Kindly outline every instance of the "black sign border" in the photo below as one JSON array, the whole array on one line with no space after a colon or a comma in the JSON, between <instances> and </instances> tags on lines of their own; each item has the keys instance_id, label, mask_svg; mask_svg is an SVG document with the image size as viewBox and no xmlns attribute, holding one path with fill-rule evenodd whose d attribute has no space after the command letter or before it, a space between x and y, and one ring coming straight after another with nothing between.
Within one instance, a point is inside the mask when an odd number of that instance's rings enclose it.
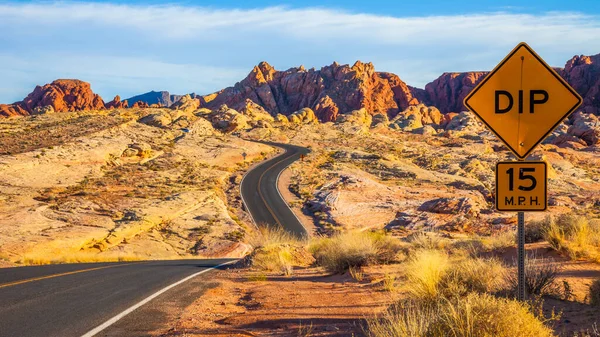
<instances>
[{"instance_id":1,"label":"black sign border","mask_svg":"<svg viewBox=\"0 0 600 337\"><path fill-rule=\"evenodd\" d=\"M548 192L548 169L546 161L504 161L496 163L495 180L495 196L494 194L496 210L502 212L540 212L547 211L548 205L548 200L547 196ZM499 167L502 165L506 165L508 164L512 165L515 164L521 164L525 165L530 164L537 165L542 164L544 167L544 209L512 209L499 209L498 187L498 183Z\"/></svg>"},{"instance_id":2,"label":"black sign border","mask_svg":"<svg viewBox=\"0 0 600 337\"><path fill-rule=\"evenodd\" d=\"M526 43L521 42L514 48L512 52L485 77L483 81L472 90L464 99L463 104L472 112L510 149L517 158L522 159L527 158L532 151L535 150L540 143L547 138L550 133L555 130L558 125L581 105L583 101L580 95L559 75L531 48ZM526 152L524 156L520 156L516 150L510 146L508 142L495 131L468 103L468 100L473 97L486 82L521 48L525 48L562 84L578 99L578 102L553 126Z\"/></svg>"}]
</instances>

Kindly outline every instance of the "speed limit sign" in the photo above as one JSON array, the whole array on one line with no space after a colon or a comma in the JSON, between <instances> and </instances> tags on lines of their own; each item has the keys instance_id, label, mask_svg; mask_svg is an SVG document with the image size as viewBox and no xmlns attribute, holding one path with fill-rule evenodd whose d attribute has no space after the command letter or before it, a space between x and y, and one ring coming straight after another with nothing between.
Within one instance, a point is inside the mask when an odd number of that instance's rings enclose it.
<instances>
[{"instance_id":1,"label":"speed limit sign","mask_svg":"<svg viewBox=\"0 0 600 337\"><path fill-rule=\"evenodd\" d=\"M545 211L547 207L547 167L545 162L541 161L512 161L508 162L498 162L496 168L496 207L498 211Z\"/></svg>"}]
</instances>

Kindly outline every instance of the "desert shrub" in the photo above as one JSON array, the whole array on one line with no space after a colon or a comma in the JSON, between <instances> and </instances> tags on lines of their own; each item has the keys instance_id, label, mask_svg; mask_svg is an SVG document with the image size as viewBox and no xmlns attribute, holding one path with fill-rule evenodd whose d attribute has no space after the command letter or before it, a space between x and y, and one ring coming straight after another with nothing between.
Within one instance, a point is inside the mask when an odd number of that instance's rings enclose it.
<instances>
[{"instance_id":1,"label":"desert shrub","mask_svg":"<svg viewBox=\"0 0 600 337\"><path fill-rule=\"evenodd\" d=\"M483 253L495 251L502 251L507 248L514 247L516 243L516 233L513 231L505 231L488 236L474 236L467 239L457 240L451 244L451 251L461 250L467 252L473 256L477 256Z\"/></svg>"},{"instance_id":2,"label":"desert shrub","mask_svg":"<svg viewBox=\"0 0 600 337\"><path fill-rule=\"evenodd\" d=\"M291 249L288 245L281 245L277 246L273 245L274 246L263 247L254 250L247 258L251 266L259 270L274 272L280 272L285 275L291 275L293 270L293 259Z\"/></svg>"},{"instance_id":3,"label":"desert shrub","mask_svg":"<svg viewBox=\"0 0 600 337\"><path fill-rule=\"evenodd\" d=\"M330 238L324 237L313 239L309 246L309 250L314 256L318 264L322 266L327 270L333 272L343 272L354 266L354 268L376 263L385 263L391 261L396 254L400 251L401 247L400 243L396 240L381 233L363 232L346 232L336 234Z\"/></svg>"},{"instance_id":4,"label":"desert shrub","mask_svg":"<svg viewBox=\"0 0 600 337\"><path fill-rule=\"evenodd\" d=\"M590 304L593 306L600 307L600 279L598 279L593 282L590 287L588 296L590 300Z\"/></svg>"},{"instance_id":5,"label":"desert shrub","mask_svg":"<svg viewBox=\"0 0 600 337\"><path fill-rule=\"evenodd\" d=\"M415 299L406 299L390 307L382 317L367 320L366 334L371 337L422 336L438 337L447 336L495 336L499 337L528 336L534 337L553 336L552 331L540 320L533 315L529 306L514 300L499 298L486 294L472 293L465 297L450 300L441 298L434 302L428 302Z\"/></svg>"},{"instance_id":6,"label":"desert shrub","mask_svg":"<svg viewBox=\"0 0 600 337\"><path fill-rule=\"evenodd\" d=\"M259 225L258 230L251 233L248 237L248 244L255 248L266 247L270 245L285 244L302 245L300 244L304 244L294 236L282 228L281 227L277 227L265 225Z\"/></svg>"},{"instance_id":7,"label":"desert shrub","mask_svg":"<svg viewBox=\"0 0 600 337\"><path fill-rule=\"evenodd\" d=\"M600 221L591 219L587 217L567 214L550 220L544 232L544 237L555 250L566 253L573 259L585 258L600 261Z\"/></svg>"},{"instance_id":8,"label":"desert shrub","mask_svg":"<svg viewBox=\"0 0 600 337\"><path fill-rule=\"evenodd\" d=\"M420 249L426 249L430 250L437 249L443 249L449 244L449 240L440 236L435 233L429 232L417 232L410 235L405 240L410 243L413 248Z\"/></svg>"},{"instance_id":9,"label":"desert shrub","mask_svg":"<svg viewBox=\"0 0 600 337\"><path fill-rule=\"evenodd\" d=\"M440 296L440 284L445 276L450 265L449 257L444 251L434 250L418 250L409 260L406 266L407 288L409 292L413 297L426 300L432 300Z\"/></svg>"},{"instance_id":10,"label":"desert shrub","mask_svg":"<svg viewBox=\"0 0 600 337\"><path fill-rule=\"evenodd\" d=\"M539 242L545 240L545 233L551 221L551 217L547 217L546 219L538 221L531 221L526 224L524 228L525 243L532 243Z\"/></svg>"},{"instance_id":11,"label":"desert shrub","mask_svg":"<svg viewBox=\"0 0 600 337\"><path fill-rule=\"evenodd\" d=\"M479 258L467 258L456 263L449 271L442 281L442 286L444 290L446 297L461 296L469 292L488 293L496 292L504 288L506 281L507 270L503 264L498 260L493 258L489 259Z\"/></svg>"},{"instance_id":12,"label":"desert shrub","mask_svg":"<svg viewBox=\"0 0 600 337\"><path fill-rule=\"evenodd\" d=\"M293 266L308 266L315 261L305 247L305 242L298 239L281 228L277 227L263 226L259 226L258 230L249 235L248 242L254 249L252 253L245 258L245 264L262 271L275 272L279 272L285 275L291 275L293 271Z\"/></svg>"},{"instance_id":13,"label":"desert shrub","mask_svg":"<svg viewBox=\"0 0 600 337\"><path fill-rule=\"evenodd\" d=\"M555 281L561 270L560 264L554 263L554 260L550 258L538 257L534 254L527 254L525 261L525 288L528 295L560 295L560 287ZM515 270L515 272L509 274L507 279L512 289L516 290L518 287L518 276Z\"/></svg>"}]
</instances>

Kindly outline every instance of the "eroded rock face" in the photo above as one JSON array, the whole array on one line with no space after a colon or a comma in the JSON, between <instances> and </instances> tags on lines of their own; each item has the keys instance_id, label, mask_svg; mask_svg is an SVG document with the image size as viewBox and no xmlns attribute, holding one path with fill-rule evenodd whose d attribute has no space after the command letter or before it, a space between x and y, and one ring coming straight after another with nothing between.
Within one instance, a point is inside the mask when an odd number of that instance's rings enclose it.
<instances>
[{"instance_id":1,"label":"eroded rock face","mask_svg":"<svg viewBox=\"0 0 600 337\"><path fill-rule=\"evenodd\" d=\"M309 108L304 108L293 113L288 116L290 123L297 124L303 124L318 123L318 120L313 110Z\"/></svg>"},{"instance_id":2,"label":"eroded rock face","mask_svg":"<svg viewBox=\"0 0 600 337\"><path fill-rule=\"evenodd\" d=\"M43 86L38 86L22 101L14 103L10 105L0 105L0 115L5 116L23 116L33 114L35 108L42 108L48 110L47 106L51 106L54 112L64 112L86 110L96 110L105 108L104 102L101 97L93 92L89 83L83 81L72 79L60 79Z\"/></svg>"},{"instance_id":3,"label":"eroded rock face","mask_svg":"<svg viewBox=\"0 0 600 337\"><path fill-rule=\"evenodd\" d=\"M180 110L185 113L192 113L196 111L199 107L200 103L199 99L195 98L193 98L189 95L184 95L180 100L176 102L171 105L171 108L176 110Z\"/></svg>"},{"instance_id":4,"label":"eroded rock face","mask_svg":"<svg viewBox=\"0 0 600 337\"><path fill-rule=\"evenodd\" d=\"M436 127L440 126L444 120L444 117L436 107L429 107L422 104L414 106L410 106L405 110L399 113L395 118L391 120L390 125L392 128L405 130L406 131L410 131L421 128L426 125L432 125Z\"/></svg>"},{"instance_id":5,"label":"eroded rock face","mask_svg":"<svg viewBox=\"0 0 600 337\"><path fill-rule=\"evenodd\" d=\"M334 63L319 70L312 69L307 70L302 67L292 68L285 71L278 71L264 61L257 65L245 79L233 86L210 95L202 96L202 106L214 109L224 104L239 110L244 106L247 99L259 104L272 115L282 114L287 116L305 107L312 109L321 121L334 121L339 114L364 108L371 114L384 113L391 117L410 105L419 103L418 95L424 96L424 91L410 87L394 74L375 72L373 64L358 61L352 66Z\"/></svg>"},{"instance_id":6,"label":"eroded rock face","mask_svg":"<svg viewBox=\"0 0 600 337\"><path fill-rule=\"evenodd\" d=\"M564 69L559 70L559 74L582 96L583 100L581 110L588 113L600 114L600 54L592 56L584 56L586 55L575 56L566 63Z\"/></svg>"},{"instance_id":7,"label":"eroded rock face","mask_svg":"<svg viewBox=\"0 0 600 337\"><path fill-rule=\"evenodd\" d=\"M135 102L132 106L132 108L149 108L149 107L148 103L142 101L139 101Z\"/></svg>"},{"instance_id":8,"label":"eroded rock face","mask_svg":"<svg viewBox=\"0 0 600 337\"><path fill-rule=\"evenodd\" d=\"M116 95L113 100L105 104L105 107L108 109L119 108L128 108L128 102L127 100L121 101L121 99L119 95Z\"/></svg>"},{"instance_id":9,"label":"eroded rock face","mask_svg":"<svg viewBox=\"0 0 600 337\"><path fill-rule=\"evenodd\" d=\"M437 107L443 113L467 111L463 104L464 99L469 93L489 72L465 72L463 73L445 73L432 82L426 85L425 90L428 96L428 103Z\"/></svg>"},{"instance_id":10,"label":"eroded rock face","mask_svg":"<svg viewBox=\"0 0 600 337\"><path fill-rule=\"evenodd\" d=\"M554 144L560 147L579 149L600 144L600 118L590 113L589 114L578 112L572 115L569 121L570 125L561 124L553 134L549 138L546 143Z\"/></svg>"}]
</instances>

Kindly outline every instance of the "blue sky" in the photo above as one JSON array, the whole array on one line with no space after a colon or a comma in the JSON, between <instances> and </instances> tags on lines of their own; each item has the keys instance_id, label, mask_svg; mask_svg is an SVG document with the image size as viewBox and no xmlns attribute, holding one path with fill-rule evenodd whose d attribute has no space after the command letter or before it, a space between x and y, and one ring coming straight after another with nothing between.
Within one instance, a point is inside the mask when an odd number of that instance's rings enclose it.
<instances>
[{"instance_id":1,"label":"blue sky","mask_svg":"<svg viewBox=\"0 0 600 337\"><path fill-rule=\"evenodd\" d=\"M278 2L269 0L249 2L224 1L173 1L164 3L159 1L21 2L0 1L0 103L10 103L21 99L38 84L48 83L57 78L77 78L90 82L93 89L107 101L117 94L124 98L152 90L167 90L173 93L193 92L206 94L233 84L245 77L254 65L263 60L282 70L299 65L318 68L336 61L351 64L357 60L374 62L376 70L396 73L408 84L421 87L446 71L490 70L520 41L526 41L553 66L563 66L566 60L577 54L600 54L600 1L492 1L326 1Z\"/></svg>"}]
</instances>

